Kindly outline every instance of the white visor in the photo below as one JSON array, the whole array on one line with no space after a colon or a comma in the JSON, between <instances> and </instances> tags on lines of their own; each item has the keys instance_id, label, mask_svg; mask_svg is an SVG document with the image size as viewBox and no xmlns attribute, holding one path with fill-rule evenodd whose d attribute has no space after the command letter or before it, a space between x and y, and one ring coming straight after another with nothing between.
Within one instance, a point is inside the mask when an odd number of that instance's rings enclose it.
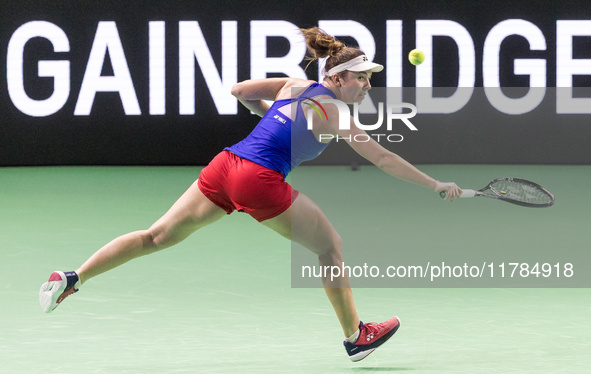
<instances>
[{"instance_id":1,"label":"white visor","mask_svg":"<svg viewBox=\"0 0 591 374\"><path fill-rule=\"evenodd\" d=\"M355 58L333 67L327 72L327 76L333 76L333 75L347 70L349 71L358 72L365 71L378 72L382 71L384 67L382 65L374 63L369 60L366 55L362 55Z\"/></svg>"}]
</instances>

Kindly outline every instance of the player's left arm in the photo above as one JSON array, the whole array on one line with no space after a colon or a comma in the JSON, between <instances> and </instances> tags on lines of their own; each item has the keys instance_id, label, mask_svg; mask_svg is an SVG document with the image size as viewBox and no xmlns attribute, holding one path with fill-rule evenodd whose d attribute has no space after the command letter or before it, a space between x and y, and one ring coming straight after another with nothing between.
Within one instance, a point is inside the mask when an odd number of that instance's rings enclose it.
<instances>
[{"instance_id":1,"label":"player's left arm","mask_svg":"<svg viewBox=\"0 0 591 374\"><path fill-rule=\"evenodd\" d=\"M268 78L270 79L247 80L236 84L232 87L231 94L237 98L243 106L261 117L266 113L270 106L263 100L274 100L276 93L285 85L288 78Z\"/></svg>"},{"instance_id":2,"label":"player's left arm","mask_svg":"<svg viewBox=\"0 0 591 374\"><path fill-rule=\"evenodd\" d=\"M231 92L244 106L261 117L267 112L269 106L265 101L273 101L277 100L279 93L286 90L286 88L299 84L302 87L305 81L300 79L286 78L273 78L246 80L238 83L233 86Z\"/></svg>"}]
</instances>

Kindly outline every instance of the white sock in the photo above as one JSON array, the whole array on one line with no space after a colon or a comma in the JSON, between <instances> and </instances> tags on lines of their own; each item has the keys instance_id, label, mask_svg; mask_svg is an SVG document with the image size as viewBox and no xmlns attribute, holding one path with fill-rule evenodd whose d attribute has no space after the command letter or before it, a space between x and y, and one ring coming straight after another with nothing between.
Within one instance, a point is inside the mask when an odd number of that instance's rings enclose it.
<instances>
[{"instance_id":1,"label":"white sock","mask_svg":"<svg viewBox=\"0 0 591 374\"><path fill-rule=\"evenodd\" d=\"M77 278L77 280L74 285L74 289L76 290L80 290L79 289L81 285L79 274L74 271L71 273L74 273Z\"/></svg>"},{"instance_id":2,"label":"white sock","mask_svg":"<svg viewBox=\"0 0 591 374\"><path fill-rule=\"evenodd\" d=\"M354 343L358 340L360 334L360 330L358 329L357 328L356 332L349 337L345 339L347 342Z\"/></svg>"}]
</instances>

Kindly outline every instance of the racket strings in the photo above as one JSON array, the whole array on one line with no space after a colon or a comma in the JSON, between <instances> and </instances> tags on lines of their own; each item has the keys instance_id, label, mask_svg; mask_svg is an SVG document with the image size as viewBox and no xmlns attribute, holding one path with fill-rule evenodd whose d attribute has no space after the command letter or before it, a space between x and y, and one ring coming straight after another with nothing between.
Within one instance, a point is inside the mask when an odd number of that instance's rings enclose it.
<instances>
[{"instance_id":1,"label":"racket strings","mask_svg":"<svg viewBox=\"0 0 591 374\"><path fill-rule=\"evenodd\" d=\"M498 195L504 197L504 198L531 204L546 204L551 203L552 197L545 191L537 186L532 185L510 180L499 180L489 187L490 189Z\"/></svg>"}]
</instances>

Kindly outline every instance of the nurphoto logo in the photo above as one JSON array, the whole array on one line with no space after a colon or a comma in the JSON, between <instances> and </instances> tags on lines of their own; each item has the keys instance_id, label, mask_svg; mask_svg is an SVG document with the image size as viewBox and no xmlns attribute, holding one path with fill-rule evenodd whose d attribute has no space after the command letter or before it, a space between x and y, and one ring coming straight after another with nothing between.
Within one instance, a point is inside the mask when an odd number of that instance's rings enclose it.
<instances>
[{"instance_id":1,"label":"nurphoto logo","mask_svg":"<svg viewBox=\"0 0 591 374\"><path fill-rule=\"evenodd\" d=\"M362 124L359 118L359 103L355 102L353 105L353 113L351 116L349 106L340 100L330 99L326 99L316 100L310 99L315 105L305 102L303 102L311 107L307 112L307 129L312 131L314 123L313 109L317 113L321 120L328 120L328 116L322 104L334 104L337 108L339 117L338 120L338 126L339 130L351 130L351 118L356 127L365 131L371 131L378 130L384 124L384 102L378 102L378 118L376 122L372 124ZM403 102L402 103L390 104L386 105L386 127L387 131L392 131L394 120L400 120L412 131L419 131L410 121L417 113L417 109L415 105ZM377 141L384 140L390 142L402 142L404 137L400 134L388 134L384 133L360 134L352 135L348 138L337 135L324 133L318 135L318 141L323 142L334 139L337 141L342 140L347 140L350 142L367 142L374 137ZM403 108L410 109L409 113L395 113L395 109L399 110Z\"/></svg>"}]
</instances>

